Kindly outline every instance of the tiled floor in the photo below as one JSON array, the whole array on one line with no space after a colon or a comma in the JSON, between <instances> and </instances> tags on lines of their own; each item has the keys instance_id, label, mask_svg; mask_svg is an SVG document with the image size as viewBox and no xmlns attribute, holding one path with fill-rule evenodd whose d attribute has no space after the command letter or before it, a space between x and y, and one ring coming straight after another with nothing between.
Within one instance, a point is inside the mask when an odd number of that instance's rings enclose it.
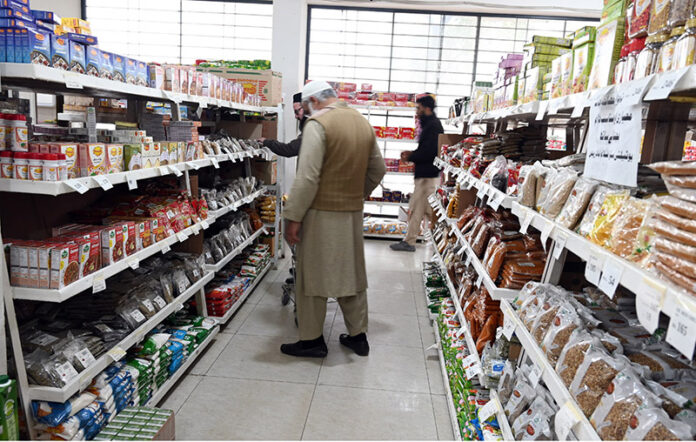
<instances>
[{"instance_id":1,"label":"tiled floor","mask_svg":"<svg viewBox=\"0 0 696 442\"><path fill-rule=\"evenodd\" d=\"M288 260L284 261L278 270L270 272L213 343L160 406L176 411L176 437L181 440L235 439L380 440L399 439L420 440L453 439L437 352L424 350L435 342L427 313L421 282L420 267L428 252L424 246L418 246L417 253L391 252L388 241L366 241L367 268L370 288L368 294L371 354L364 359L339 345L338 336L346 330L336 302L329 304L325 329L330 354L323 360L299 359L286 356L279 352L280 343L296 341L297 337L292 306L283 307L280 302L282 281L288 276Z\"/></svg>"}]
</instances>

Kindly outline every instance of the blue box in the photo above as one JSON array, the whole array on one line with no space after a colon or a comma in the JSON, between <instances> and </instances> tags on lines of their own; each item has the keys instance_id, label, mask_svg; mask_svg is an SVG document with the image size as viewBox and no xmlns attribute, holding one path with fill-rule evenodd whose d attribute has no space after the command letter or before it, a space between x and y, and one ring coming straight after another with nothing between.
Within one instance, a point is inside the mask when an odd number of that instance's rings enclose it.
<instances>
[{"instance_id":1,"label":"blue box","mask_svg":"<svg viewBox=\"0 0 696 442\"><path fill-rule=\"evenodd\" d=\"M98 41L97 37L89 35L73 33L68 33L67 35L70 40L86 45L97 45Z\"/></svg>"},{"instance_id":2,"label":"blue box","mask_svg":"<svg viewBox=\"0 0 696 442\"><path fill-rule=\"evenodd\" d=\"M54 34L51 34L51 63L54 68L65 70L69 70L70 66L69 45L69 41L62 36L58 36Z\"/></svg>"},{"instance_id":3,"label":"blue box","mask_svg":"<svg viewBox=\"0 0 696 442\"><path fill-rule=\"evenodd\" d=\"M6 62L7 60L6 53L7 55L6 42L7 41L6 36L7 32L5 28L0 28L0 62Z\"/></svg>"},{"instance_id":4,"label":"blue box","mask_svg":"<svg viewBox=\"0 0 696 442\"><path fill-rule=\"evenodd\" d=\"M29 2L22 0L0 0L0 7L5 8L10 8L18 11L23 13L28 16L31 16L31 11L29 7Z\"/></svg>"},{"instance_id":5,"label":"blue box","mask_svg":"<svg viewBox=\"0 0 696 442\"><path fill-rule=\"evenodd\" d=\"M25 31L28 35L28 39L24 39L29 43L28 48L25 45L24 58L25 62L47 66L51 66L51 34L49 33L36 30L32 30L20 29L21 35L24 36ZM27 61L26 55L30 57Z\"/></svg>"},{"instance_id":6,"label":"blue box","mask_svg":"<svg viewBox=\"0 0 696 442\"><path fill-rule=\"evenodd\" d=\"M143 86L148 86L148 72L147 63L139 61L137 63L136 80L136 84Z\"/></svg>"},{"instance_id":7,"label":"blue box","mask_svg":"<svg viewBox=\"0 0 696 442\"><path fill-rule=\"evenodd\" d=\"M15 63L15 28L4 28L6 33L5 37L6 39L6 62Z\"/></svg>"},{"instance_id":8,"label":"blue box","mask_svg":"<svg viewBox=\"0 0 696 442\"><path fill-rule=\"evenodd\" d=\"M49 32L54 33L56 30L56 25L52 24L52 23L40 20L36 20L35 23L36 27L40 30Z\"/></svg>"},{"instance_id":9,"label":"blue box","mask_svg":"<svg viewBox=\"0 0 696 442\"><path fill-rule=\"evenodd\" d=\"M86 74L91 76L100 77L101 55L101 51L97 48L93 46L85 47L86 70Z\"/></svg>"},{"instance_id":10,"label":"blue box","mask_svg":"<svg viewBox=\"0 0 696 442\"><path fill-rule=\"evenodd\" d=\"M82 74L86 74L86 65L85 46L79 43L69 40L69 53L70 71Z\"/></svg>"},{"instance_id":11,"label":"blue box","mask_svg":"<svg viewBox=\"0 0 696 442\"><path fill-rule=\"evenodd\" d=\"M55 22L55 15L52 11L36 10L31 10L31 14L36 20L40 20L53 23Z\"/></svg>"},{"instance_id":12,"label":"blue box","mask_svg":"<svg viewBox=\"0 0 696 442\"><path fill-rule=\"evenodd\" d=\"M129 58L124 58L125 62L126 83L132 84L136 84L137 78L137 66L138 62L136 60Z\"/></svg>"},{"instance_id":13,"label":"blue box","mask_svg":"<svg viewBox=\"0 0 696 442\"><path fill-rule=\"evenodd\" d=\"M7 27L20 28L33 29L37 28L33 22L15 18L0 18L0 27Z\"/></svg>"},{"instance_id":14,"label":"blue box","mask_svg":"<svg viewBox=\"0 0 696 442\"><path fill-rule=\"evenodd\" d=\"M126 83L126 74L125 57L121 56L117 54L111 54L111 60L113 69L112 79L118 81Z\"/></svg>"},{"instance_id":15,"label":"blue box","mask_svg":"<svg viewBox=\"0 0 696 442\"><path fill-rule=\"evenodd\" d=\"M0 18L15 18L23 20L29 22L34 22L34 18L31 14L27 14L18 10L9 8L0 8Z\"/></svg>"},{"instance_id":16,"label":"blue box","mask_svg":"<svg viewBox=\"0 0 696 442\"><path fill-rule=\"evenodd\" d=\"M112 54L108 52L101 51L100 78L110 79L109 80L113 79L113 73Z\"/></svg>"}]
</instances>

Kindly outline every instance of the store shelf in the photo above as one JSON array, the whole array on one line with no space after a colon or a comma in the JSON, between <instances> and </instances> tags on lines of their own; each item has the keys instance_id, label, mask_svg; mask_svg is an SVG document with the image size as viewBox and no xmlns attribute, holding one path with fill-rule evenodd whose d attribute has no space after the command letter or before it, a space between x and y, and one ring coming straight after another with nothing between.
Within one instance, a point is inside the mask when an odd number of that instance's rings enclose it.
<instances>
[{"instance_id":1,"label":"store shelf","mask_svg":"<svg viewBox=\"0 0 696 442\"><path fill-rule=\"evenodd\" d=\"M440 335L439 333L437 321L433 321L433 325L441 370L444 387L446 394L447 406L450 417L454 439L456 441L462 441L456 410L454 406L454 401L445 362Z\"/></svg>"},{"instance_id":2,"label":"store shelf","mask_svg":"<svg viewBox=\"0 0 696 442\"><path fill-rule=\"evenodd\" d=\"M482 283L486 288L493 300L509 299L513 299L518 295L519 290L500 288L496 286L478 257L465 239L458 227L456 219L447 218L444 208L436 201L430 204L434 211L439 215L439 219L447 223L456 236L460 245L464 248L467 255L466 261L470 262L479 276L478 282Z\"/></svg>"},{"instance_id":3,"label":"store shelf","mask_svg":"<svg viewBox=\"0 0 696 442\"><path fill-rule=\"evenodd\" d=\"M388 206L399 207L406 207L410 206L408 202L396 202L376 201L365 201L365 205L383 206L390 207Z\"/></svg>"},{"instance_id":4,"label":"store shelf","mask_svg":"<svg viewBox=\"0 0 696 442\"><path fill-rule=\"evenodd\" d=\"M401 143L414 144L418 144L419 141L415 139L403 139L383 138L377 138L378 141L381 142Z\"/></svg>"},{"instance_id":5,"label":"store shelf","mask_svg":"<svg viewBox=\"0 0 696 442\"><path fill-rule=\"evenodd\" d=\"M205 267L208 271L218 272L234 258L242 252L245 248L251 244L262 234L266 233L265 228L261 228L253 233L253 234L238 246L221 260L214 264L206 264Z\"/></svg>"},{"instance_id":6,"label":"store shelf","mask_svg":"<svg viewBox=\"0 0 696 442\"><path fill-rule=\"evenodd\" d=\"M497 420L501 430L503 439L505 441L514 441L515 439L511 429L510 424L506 415L505 415L503 407L498 394L495 389L490 389L490 400L495 401L500 405L497 407L496 416Z\"/></svg>"},{"instance_id":7,"label":"store shelf","mask_svg":"<svg viewBox=\"0 0 696 442\"><path fill-rule=\"evenodd\" d=\"M130 256L124 258L119 262L103 268L61 289L46 289L22 287L13 287L13 298L17 299L58 303L63 302L80 293L93 287L95 283L109 278L121 272L132 265L135 267L137 263L160 252L167 253L173 244L185 241L190 236L200 233L201 229L206 229L213 220L206 219L158 242Z\"/></svg>"},{"instance_id":8,"label":"store shelf","mask_svg":"<svg viewBox=\"0 0 696 442\"><path fill-rule=\"evenodd\" d=\"M400 111L414 113L416 109L416 106L390 106L370 105L348 104L348 106L357 109L361 109L368 110L372 112L377 111Z\"/></svg>"},{"instance_id":9,"label":"store shelf","mask_svg":"<svg viewBox=\"0 0 696 442\"><path fill-rule=\"evenodd\" d=\"M515 202L511 210L522 222L530 217L530 225L542 232L546 231L559 247L563 247L577 256L583 261L588 262L592 256L603 266L610 265L615 268L620 268L621 276L619 280L619 284L647 301L657 302L657 308L671 318L675 315L678 308L691 312L696 312L696 299L672 284L620 257L574 232L559 225L533 210Z\"/></svg>"},{"instance_id":10,"label":"store shelf","mask_svg":"<svg viewBox=\"0 0 696 442\"><path fill-rule=\"evenodd\" d=\"M257 276L250 285L246 288L244 293L225 314L225 315L221 317L217 317L211 316L211 318L218 320L222 324L226 324L235 313L239 309L265 276L270 269L273 265L271 261L266 266Z\"/></svg>"},{"instance_id":11,"label":"store shelf","mask_svg":"<svg viewBox=\"0 0 696 442\"><path fill-rule=\"evenodd\" d=\"M142 86L129 84L82 74L75 73L36 64L22 63L0 63L0 76L2 80L2 86L9 89L16 88L53 93L60 92L81 95L112 97L121 97L134 96L156 101L169 101L177 103L193 103L203 107L212 106L247 112L262 113L277 113L277 107L254 106L206 97L178 93Z\"/></svg>"},{"instance_id":12,"label":"store shelf","mask_svg":"<svg viewBox=\"0 0 696 442\"><path fill-rule=\"evenodd\" d=\"M145 405L147 407L155 407L177 383L179 379L183 376L205 350L215 339L220 330L219 324L213 329L208 337L191 353L187 359L171 377L165 381L163 385L154 392L152 396Z\"/></svg>"},{"instance_id":13,"label":"store shelf","mask_svg":"<svg viewBox=\"0 0 696 442\"><path fill-rule=\"evenodd\" d=\"M436 158L433 164L445 172L453 174L458 177L457 180L459 186L468 190L475 188L478 190L477 195L479 199L486 200L486 204L496 210L500 207L507 209L511 209L514 198L500 191L489 184L485 183L469 174L460 168L457 168L446 163L441 158Z\"/></svg>"},{"instance_id":14,"label":"store shelf","mask_svg":"<svg viewBox=\"0 0 696 442\"><path fill-rule=\"evenodd\" d=\"M514 322L515 332L523 347L528 353L532 362L543 370L541 377L557 403L561 407L570 407L578 421L573 428L574 433L578 440L601 440L587 418L583 414L574 398L570 394L560 377L530 333L526 328L508 301L503 300L500 304L506 319Z\"/></svg>"},{"instance_id":15,"label":"store shelf","mask_svg":"<svg viewBox=\"0 0 696 442\"><path fill-rule=\"evenodd\" d=\"M195 170L204 167L214 166L213 159L219 163L227 161L233 162L256 156L268 159L268 153L262 150L255 150L253 155L249 152L226 154L209 157L203 159L152 168L148 168L111 174L100 175L96 177L82 177L60 182L33 181L10 179L0 179L0 191L20 193L49 195L54 196L75 192L82 186L85 191L91 189L102 188L102 185L96 180L104 178L113 186L119 184L126 183L130 180L138 181L155 177L171 175L177 173L172 169L176 169L180 172Z\"/></svg>"},{"instance_id":16,"label":"store shelf","mask_svg":"<svg viewBox=\"0 0 696 442\"><path fill-rule=\"evenodd\" d=\"M209 217L215 219L225 215L230 212L236 211L243 205L251 203L266 192L266 188L262 188L249 195L229 205L214 211L209 211Z\"/></svg>"},{"instance_id":17,"label":"store shelf","mask_svg":"<svg viewBox=\"0 0 696 442\"><path fill-rule=\"evenodd\" d=\"M386 175L395 175L410 176L414 176L414 172L398 172L388 171L387 170Z\"/></svg>"},{"instance_id":18,"label":"store shelf","mask_svg":"<svg viewBox=\"0 0 696 442\"><path fill-rule=\"evenodd\" d=\"M182 305L214 278L214 272L208 272L171 303L166 306L134 331L130 333L127 337L98 359L63 388L29 385L29 399L63 403L75 394L84 389L91 383L92 379L100 373L110 364L125 355L125 351L142 341L143 337L168 317L180 309Z\"/></svg>"}]
</instances>

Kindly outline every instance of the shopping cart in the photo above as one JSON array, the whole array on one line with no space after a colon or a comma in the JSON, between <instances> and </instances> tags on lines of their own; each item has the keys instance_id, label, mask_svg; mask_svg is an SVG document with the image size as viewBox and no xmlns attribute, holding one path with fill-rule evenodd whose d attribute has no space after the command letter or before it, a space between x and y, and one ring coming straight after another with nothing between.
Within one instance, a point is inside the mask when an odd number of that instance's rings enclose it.
<instances>
[{"instance_id":1,"label":"shopping cart","mask_svg":"<svg viewBox=\"0 0 696 442\"><path fill-rule=\"evenodd\" d=\"M297 308L295 298L296 294L295 290L296 278L296 262L295 247L291 245L291 265L292 283L284 283L282 287L283 293L281 300L283 306L287 306L291 301L293 305L293 310L295 318L295 322L296 326L298 325L297 314Z\"/></svg>"}]
</instances>

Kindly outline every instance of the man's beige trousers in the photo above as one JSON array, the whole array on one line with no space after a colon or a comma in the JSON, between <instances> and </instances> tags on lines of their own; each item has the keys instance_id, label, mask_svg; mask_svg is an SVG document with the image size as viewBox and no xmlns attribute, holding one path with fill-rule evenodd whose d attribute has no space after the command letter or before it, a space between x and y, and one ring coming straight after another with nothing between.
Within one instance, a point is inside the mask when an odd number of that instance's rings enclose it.
<instances>
[{"instance_id":1,"label":"man's beige trousers","mask_svg":"<svg viewBox=\"0 0 696 442\"><path fill-rule=\"evenodd\" d=\"M297 314L299 328L300 340L311 340L316 339L323 334L328 298L316 296L305 296L297 294L296 300ZM337 301L343 313L344 321L349 335L352 336L367 332L368 317L367 302L367 292L363 291L354 296L348 296L338 297ZM328 335L324 337L328 340Z\"/></svg>"},{"instance_id":2,"label":"man's beige trousers","mask_svg":"<svg viewBox=\"0 0 696 442\"><path fill-rule=\"evenodd\" d=\"M414 191L411 197L409 205L409 218L407 235L404 241L415 247L418 236L421 231L421 224L425 216L432 214L432 209L427 199L430 195L434 193L440 180L440 178L416 178Z\"/></svg>"}]
</instances>

